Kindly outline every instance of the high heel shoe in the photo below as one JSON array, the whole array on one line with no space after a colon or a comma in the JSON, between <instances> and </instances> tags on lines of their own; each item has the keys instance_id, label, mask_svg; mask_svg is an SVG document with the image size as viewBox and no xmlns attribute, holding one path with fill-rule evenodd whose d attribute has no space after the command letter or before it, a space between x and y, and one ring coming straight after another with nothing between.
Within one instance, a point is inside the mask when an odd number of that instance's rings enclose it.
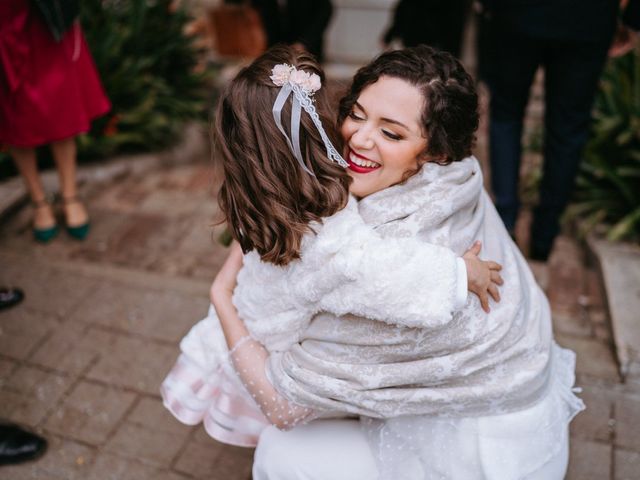
<instances>
[{"instance_id":1,"label":"high heel shoe","mask_svg":"<svg viewBox=\"0 0 640 480\"><path fill-rule=\"evenodd\" d=\"M53 226L44 228L39 228L35 226L31 229L35 240L41 243L47 243L55 237L58 233L58 227L54 222ZM45 200L40 200L42 201L34 202L33 205L34 209L46 208L50 208L49 203Z\"/></svg>"},{"instance_id":2,"label":"high heel shoe","mask_svg":"<svg viewBox=\"0 0 640 480\"><path fill-rule=\"evenodd\" d=\"M87 236L89 232L90 228L90 222L88 219L83 223L79 225L69 225L68 216L65 210L66 226L66 230L69 235L74 238L78 240L84 240ZM64 208L71 204L76 203L81 204L80 200L75 196L73 197L63 198L63 202Z\"/></svg>"}]
</instances>

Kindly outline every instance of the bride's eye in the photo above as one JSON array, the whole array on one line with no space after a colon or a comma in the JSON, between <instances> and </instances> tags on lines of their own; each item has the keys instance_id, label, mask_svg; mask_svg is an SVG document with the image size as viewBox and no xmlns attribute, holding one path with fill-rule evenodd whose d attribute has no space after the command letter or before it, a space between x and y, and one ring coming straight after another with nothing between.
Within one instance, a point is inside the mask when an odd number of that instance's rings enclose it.
<instances>
[{"instance_id":1,"label":"bride's eye","mask_svg":"<svg viewBox=\"0 0 640 480\"><path fill-rule=\"evenodd\" d=\"M359 116L356 112L352 110L349 114L348 116L352 119L358 121L363 121L364 119L363 117Z\"/></svg>"},{"instance_id":2,"label":"bride's eye","mask_svg":"<svg viewBox=\"0 0 640 480\"><path fill-rule=\"evenodd\" d=\"M387 130L382 130L383 134L387 137L393 140L401 140L403 137L400 135L394 134L394 133Z\"/></svg>"}]
</instances>

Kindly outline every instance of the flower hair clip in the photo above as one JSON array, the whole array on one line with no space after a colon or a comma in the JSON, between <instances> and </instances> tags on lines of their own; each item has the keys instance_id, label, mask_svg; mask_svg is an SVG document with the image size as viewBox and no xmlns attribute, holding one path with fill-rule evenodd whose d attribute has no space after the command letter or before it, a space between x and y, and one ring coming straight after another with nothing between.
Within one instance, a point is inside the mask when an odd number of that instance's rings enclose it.
<instances>
[{"instance_id":1,"label":"flower hair clip","mask_svg":"<svg viewBox=\"0 0 640 480\"><path fill-rule=\"evenodd\" d=\"M301 152L299 134L302 109L308 113L321 136L326 149L328 158L346 168L348 164L337 151L327 136L313 103L312 95L321 88L321 80L317 74L305 72L287 64L278 64L273 67L270 78L275 85L281 87L280 91L274 103L272 111L276 125L285 138L289 147L304 170L310 174L315 176L305 163ZM281 119L281 113L285 103L291 94L292 96L291 123L290 121L291 132L290 136L285 132Z\"/></svg>"},{"instance_id":2,"label":"flower hair clip","mask_svg":"<svg viewBox=\"0 0 640 480\"><path fill-rule=\"evenodd\" d=\"M270 78L274 84L281 87L288 83L299 86L303 91L309 95L312 95L321 88L321 81L319 76L314 73L309 73L302 70L298 70L294 67L287 64L279 64L274 66Z\"/></svg>"}]
</instances>

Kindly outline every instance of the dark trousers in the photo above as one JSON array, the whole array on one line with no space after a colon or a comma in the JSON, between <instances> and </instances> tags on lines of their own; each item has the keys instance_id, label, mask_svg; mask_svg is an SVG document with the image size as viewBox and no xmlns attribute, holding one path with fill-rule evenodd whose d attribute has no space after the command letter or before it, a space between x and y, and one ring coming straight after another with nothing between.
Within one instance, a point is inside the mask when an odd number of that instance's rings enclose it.
<instances>
[{"instance_id":1,"label":"dark trousers","mask_svg":"<svg viewBox=\"0 0 640 480\"><path fill-rule=\"evenodd\" d=\"M405 47L412 47L423 44L447 51L460 58L464 27L466 23L471 4L471 0L401 0L396 6L392 26L383 38L386 45L396 38L400 40Z\"/></svg>"},{"instance_id":2,"label":"dark trousers","mask_svg":"<svg viewBox=\"0 0 640 480\"><path fill-rule=\"evenodd\" d=\"M282 4L276 0L252 0L252 4L260 14L266 32L269 47L281 43L291 44L298 42L302 43L307 51L313 54L319 62L323 61L323 50L324 34L331 18L333 8L330 0L293 0L287 1Z\"/></svg>"},{"instance_id":3,"label":"dark trousers","mask_svg":"<svg viewBox=\"0 0 640 480\"><path fill-rule=\"evenodd\" d=\"M543 66L545 73L544 164L539 194L540 200L534 211L531 242L532 250L549 252L559 231L559 220L570 199L583 150L589 134L590 112L606 57L609 41L569 41L537 39L514 33L499 32L493 29L485 54L483 73L491 91L490 118L490 156L492 187L497 208L507 228L513 230L519 209L518 190L520 161L522 152L521 140L525 110L531 85L538 66Z\"/></svg>"}]
</instances>

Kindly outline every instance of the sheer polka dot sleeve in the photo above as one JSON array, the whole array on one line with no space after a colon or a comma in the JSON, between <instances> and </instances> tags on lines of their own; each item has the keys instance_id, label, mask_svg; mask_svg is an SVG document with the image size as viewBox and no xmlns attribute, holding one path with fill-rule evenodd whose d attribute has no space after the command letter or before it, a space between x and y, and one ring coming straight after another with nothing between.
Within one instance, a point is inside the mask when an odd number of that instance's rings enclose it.
<instances>
[{"instance_id":1,"label":"sheer polka dot sleeve","mask_svg":"<svg viewBox=\"0 0 640 480\"><path fill-rule=\"evenodd\" d=\"M249 336L245 336L235 343L229 354L231 362L238 376L247 390L251 395L269 422L278 428L284 430L290 429L298 424L307 422L317 417L317 412L311 409L290 402L276 390L267 376L265 367L269 354L263 345Z\"/></svg>"}]
</instances>

